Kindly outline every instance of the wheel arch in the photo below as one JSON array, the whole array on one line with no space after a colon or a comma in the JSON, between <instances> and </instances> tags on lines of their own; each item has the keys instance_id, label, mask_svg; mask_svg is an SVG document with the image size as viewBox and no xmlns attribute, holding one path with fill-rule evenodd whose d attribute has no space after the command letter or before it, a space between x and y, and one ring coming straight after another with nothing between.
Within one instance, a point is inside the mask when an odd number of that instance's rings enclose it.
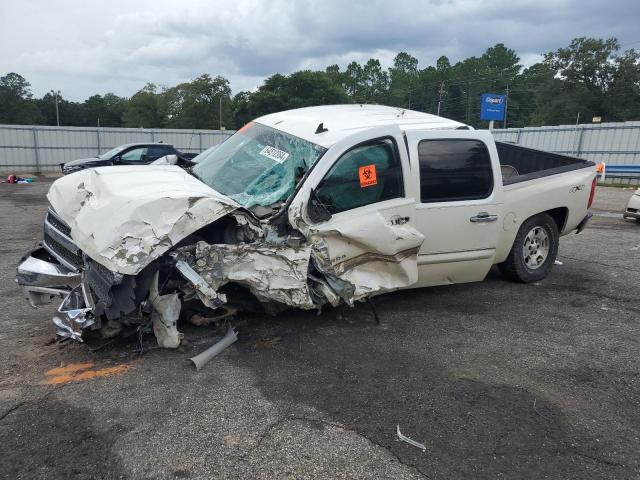
<instances>
[{"instance_id":1,"label":"wheel arch","mask_svg":"<svg viewBox=\"0 0 640 480\"><path fill-rule=\"evenodd\" d=\"M568 218L569 212L568 207L559 207L556 208L540 212L530 216L529 218L533 217L533 216L546 213L550 215L553 219L557 226L559 234L562 234Z\"/></svg>"},{"instance_id":2,"label":"wheel arch","mask_svg":"<svg viewBox=\"0 0 640 480\"><path fill-rule=\"evenodd\" d=\"M562 236L565 227L569 216L569 209L566 207L558 207L556 208L533 212L516 224L517 228L512 229L508 231L503 231L503 237L500 242L496 253L495 264L500 263L506 259L513 246L518 232L522 225L530 219L538 215L547 214L553 219L557 227L559 236Z\"/></svg>"}]
</instances>

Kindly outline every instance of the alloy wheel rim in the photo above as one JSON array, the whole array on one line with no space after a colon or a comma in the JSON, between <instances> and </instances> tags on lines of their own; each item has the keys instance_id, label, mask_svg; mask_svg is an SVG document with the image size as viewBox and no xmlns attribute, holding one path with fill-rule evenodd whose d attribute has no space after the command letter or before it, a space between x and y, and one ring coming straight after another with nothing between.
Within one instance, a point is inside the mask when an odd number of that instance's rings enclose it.
<instances>
[{"instance_id":1,"label":"alloy wheel rim","mask_svg":"<svg viewBox=\"0 0 640 480\"><path fill-rule=\"evenodd\" d=\"M532 270L536 270L542 266L548 258L550 247L549 235L544 228L540 226L536 226L528 232L523 243L522 252L524 262L527 267Z\"/></svg>"}]
</instances>

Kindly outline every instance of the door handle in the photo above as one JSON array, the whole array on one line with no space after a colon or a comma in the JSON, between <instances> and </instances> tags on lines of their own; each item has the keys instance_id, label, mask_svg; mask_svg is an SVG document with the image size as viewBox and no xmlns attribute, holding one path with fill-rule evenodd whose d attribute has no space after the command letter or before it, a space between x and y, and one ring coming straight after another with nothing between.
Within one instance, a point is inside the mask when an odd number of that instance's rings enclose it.
<instances>
[{"instance_id":1,"label":"door handle","mask_svg":"<svg viewBox=\"0 0 640 480\"><path fill-rule=\"evenodd\" d=\"M487 212L480 212L475 216L470 218L471 223L484 223L493 222L497 220L499 216L495 215L492 215Z\"/></svg>"}]
</instances>

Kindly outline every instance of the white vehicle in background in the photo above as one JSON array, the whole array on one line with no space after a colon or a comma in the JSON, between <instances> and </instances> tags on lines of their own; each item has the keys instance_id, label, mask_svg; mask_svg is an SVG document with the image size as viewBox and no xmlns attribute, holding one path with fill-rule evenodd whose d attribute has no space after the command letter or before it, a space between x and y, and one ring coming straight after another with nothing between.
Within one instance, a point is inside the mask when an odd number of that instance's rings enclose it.
<instances>
[{"instance_id":1,"label":"white vehicle in background","mask_svg":"<svg viewBox=\"0 0 640 480\"><path fill-rule=\"evenodd\" d=\"M34 306L60 293L66 296L53 320L60 335L80 339L87 328L109 337L125 329L142 328L151 321L160 346L176 348L181 342L176 322L196 311L220 315L228 308L239 309L256 300L272 311L288 307L320 310L324 304L349 304L392 290L481 281L495 264L507 278L522 282L540 281L551 271L558 252L559 237L585 228L595 189L595 166L593 162L495 141L490 131L478 131L456 121L404 109L370 105L341 105L304 108L262 116L244 127L187 171L176 166L108 167L85 170L55 181L48 194L51 206L45 222L43 247L26 256L18 267L17 280Z\"/></svg>"},{"instance_id":2,"label":"white vehicle in background","mask_svg":"<svg viewBox=\"0 0 640 480\"><path fill-rule=\"evenodd\" d=\"M640 222L640 188L638 188L630 199L624 212L623 213L623 218L633 218Z\"/></svg>"}]
</instances>

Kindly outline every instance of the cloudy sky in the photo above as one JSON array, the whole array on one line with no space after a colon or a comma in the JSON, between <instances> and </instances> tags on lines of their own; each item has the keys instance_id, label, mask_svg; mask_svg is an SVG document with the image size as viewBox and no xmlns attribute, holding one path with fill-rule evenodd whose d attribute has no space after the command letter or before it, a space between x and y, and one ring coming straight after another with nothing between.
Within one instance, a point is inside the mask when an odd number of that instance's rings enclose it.
<instances>
[{"instance_id":1,"label":"cloudy sky","mask_svg":"<svg viewBox=\"0 0 640 480\"><path fill-rule=\"evenodd\" d=\"M228 77L235 92L256 87L264 77L277 72L285 73L304 68L321 69L333 62L345 67L351 60L364 61L375 56L387 67L397 52L406 51L417 57L424 68L443 53L453 61L481 53L489 46L501 42L516 50L525 64L535 63L541 53L565 46L576 36L617 37L624 46L640 48L640 1L636 0L481 0L232 0L110 0L103 2L84 0L0 0L0 75L14 70L30 80L34 94L39 96L51 89L59 89L66 98L81 100L94 93L112 92L129 97L148 81L170 86L206 73Z\"/></svg>"}]
</instances>

